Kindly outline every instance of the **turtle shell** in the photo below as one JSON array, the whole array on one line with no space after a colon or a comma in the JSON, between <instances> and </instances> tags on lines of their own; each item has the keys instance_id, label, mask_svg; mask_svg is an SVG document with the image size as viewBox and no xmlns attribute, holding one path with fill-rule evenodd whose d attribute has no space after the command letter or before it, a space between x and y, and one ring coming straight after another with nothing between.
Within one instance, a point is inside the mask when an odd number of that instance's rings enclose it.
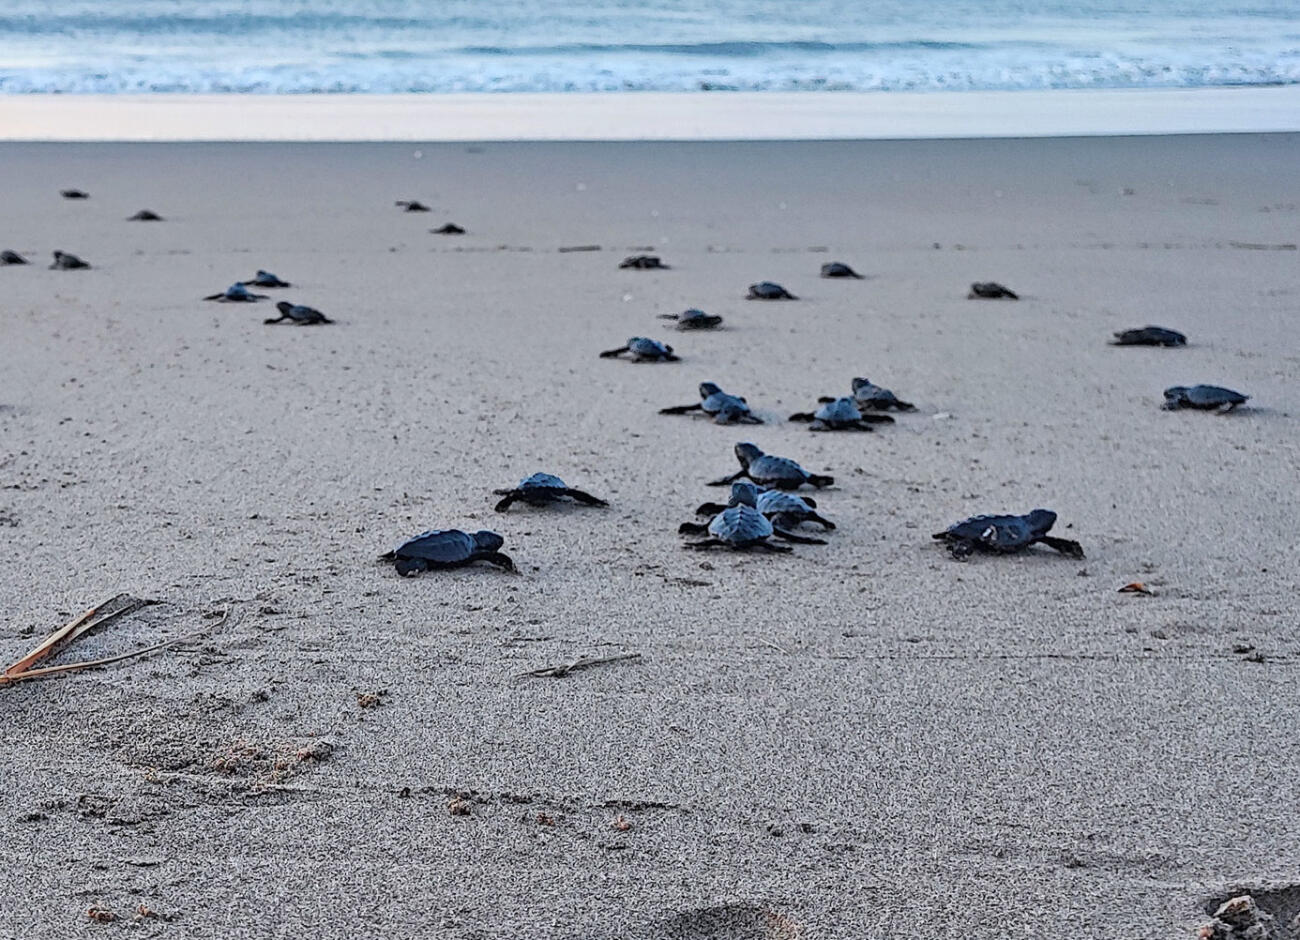
<instances>
[{"instance_id":1,"label":"turtle shell","mask_svg":"<svg viewBox=\"0 0 1300 940\"><path fill-rule=\"evenodd\" d=\"M709 524L708 530L711 535L730 544L741 546L764 540L772 536L774 530L772 524L756 509L747 505L736 505L728 508L714 517Z\"/></svg>"},{"instance_id":2,"label":"turtle shell","mask_svg":"<svg viewBox=\"0 0 1300 940\"><path fill-rule=\"evenodd\" d=\"M990 551L1009 552L1020 550L1047 533L1054 526L1057 514L1049 510L1037 509L1025 515L983 515L972 517L957 523L945 530L945 534L978 543Z\"/></svg>"},{"instance_id":3,"label":"turtle shell","mask_svg":"<svg viewBox=\"0 0 1300 940\"><path fill-rule=\"evenodd\" d=\"M788 458L764 454L752 460L748 468L750 477L762 486L768 483L792 483L796 481L801 483L807 479L808 474L798 463Z\"/></svg>"},{"instance_id":4,"label":"turtle shell","mask_svg":"<svg viewBox=\"0 0 1300 940\"><path fill-rule=\"evenodd\" d=\"M1187 407L1210 409L1230 405L1238 405L1247 401L1250 397L1230 389L1208 385L1196 385L1189 387L1174 387L1166 390L1164 394L1167 402Z\"/></svg>"},{"instance_id":5,"label":"turtle shell","mask_svg":"<svg viewBox=\"0 0 1300 940\"><path fill-rule=\"evenodd\" d=\"M442 565L457 564L468 560L479 548L479 543L473 535L460 530L429 530L406 541L394 550L394 555L398 558L416 558Z\"/></svg>"},{"instance_id":6,"label":"turtle shell","mask_svg":"<svg viewBox=\"0 0 1300 940\"><path fill-rule=\"evenodd\" d=\"M779 513L783 514L804 515L810 512L810 506L800 497L788 492L779 490L768 490L760 493L757 498L756 507L759 511L767 515Z\"/></svg>"},{"instance_id":7,"label":"turtle shell","mask_svg":"<svg viewBox=\"0 0 1300 940\"><path fill-rule=\"evenodd\" d=\"M555 475L539 472L531 475L520 482L519 489L524 490L563 490L568 488L564 481Z\"/></svg>"},{"instance_id":8,"label":"turtle shell","mask_svg":"<svg viewBox=\"0 0 1300 940\"><path fill-rule=\"evenodd\" d=\"M670 349L658 341L643 337L631 337L627 344L629 351L635 356L647 358L659 358L669 354Z\"/></svg>"},{"instance_id":9,"label":"turtle shell","mask_svg":"<svg viewBox=\"0 0 1300 940\"><path fill-rule=\"evenodd\" d=\"M854 399L850 397L841 397L824 404L814 413L814 418L828 424L849 424L861 420L862 415Z\"/></svg>"}]
</instances>

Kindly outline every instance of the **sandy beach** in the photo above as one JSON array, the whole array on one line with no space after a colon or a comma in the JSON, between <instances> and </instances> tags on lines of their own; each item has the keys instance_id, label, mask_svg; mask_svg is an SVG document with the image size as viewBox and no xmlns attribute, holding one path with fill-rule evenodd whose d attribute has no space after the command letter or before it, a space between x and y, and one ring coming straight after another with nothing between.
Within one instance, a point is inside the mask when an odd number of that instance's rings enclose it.
<instances>
[{"instance_id":1,"label":"sandy beach","mask_svg":"<svg viewBox=\"0 0 1300 940\"><path fill-rule=\"evenodd\" d=\"M65 660L186 636L176 647L116 666L3 688L0 936L547 938L1186 938L1235 884L1300 884L1296 752L1300 369L1300 135L1273 134L1089 139L681 143L5 143L0 243L33 263L1 267L0 648L7 663L79 611L120 591L163 601L80 641ZM675 527L724 492L705 483L736 468L732 446L747 439L837 480L815 498L838 530L785 556L684 552ZM1084 562L1046 550L953 562L929 535L966 516L1043 507L1060 513L1056 533L1084 544ZM522 575L482 566L403 580L374 557L424 528L495 528ZM783 420L862 374L919 406L873 434L818 434ZM610 508L492 509L493 491L541 469L609 500ZM692 400L705 379L746 397L767 425L740 429L656 412ZM1253 396L1232 415L1161 411L1162 389L1204 381ZM294 283L258 305L200 301L261 267ZM643 366L596 356L638 334L667 340L683 361ZM1186 332L1182 349L1112 348L1111 331L1151 323ZM337 323L313 328L262 325L280 298L320 308ZM678 333L658 317L693 306L726 318L717 333ZM549 678L513 678L547 666L629 652L642 658ZM996 279L1020 292L1019 302L967 301L971 281ZM747 284L778 280L799 302L745 302ZM670 271L619 271L620 259L650 249ZM87 271L46 270L56 248L91 262ZM830 260L852 264L866 280L819 280ZM396 199L420 199L434 211L401 213ZM446 221L469 230L459 238L429 234ZM146 207L165 222L125 222ZM1156 596L1116 593L1138 580Z\"/></svg>"}]
</instances>

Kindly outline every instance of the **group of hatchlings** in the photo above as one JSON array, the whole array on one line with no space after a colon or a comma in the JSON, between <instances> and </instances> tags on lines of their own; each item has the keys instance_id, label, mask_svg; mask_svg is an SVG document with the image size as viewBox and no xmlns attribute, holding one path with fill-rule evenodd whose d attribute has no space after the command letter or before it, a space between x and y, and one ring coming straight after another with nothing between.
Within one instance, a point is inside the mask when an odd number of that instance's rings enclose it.
<instances>
[{"instance_id":1,"label":"group of hatchlings","mask_svg":"<svg viewBox=\"0 0 1300 940\"><path fill-rule=\"evenodd\" d=\"M682 522L679 533L702 538L686 543L688 549L722 548L786 553L792 550L771 540L823 545L826 541L793 531L807 521L832 531L836 525L819 514L815 500L793 493L805 485L820 488L833 484L832 477L810 473L790 458L766 454L749 441L734 446L741 470L709 485L732 485L728 504L704 503L696 514L711 516L710 522ZM1070 558L1085 557L1079 542L1050 536L1057 514L1044 508L1021 515L981 515L963 520L934 535L957 560L978 552L1012 554L1040 542ZM383 556L403 576L483 561L514 572L514 562L501 551L505 539L491 531L430 530L408 540ZM815 411L792 414L789 420L806 423L812 431L873 431L873 425L895 421L886 411L915 411L914 406L864 378L854 378L849 396L820 398ZM563 500L604 508L606 501L569 487L555 475L536 472L511 489L495 491L503 497L494 508L504 513L516 500L539 507ZM719 424L762 424L743 397L726 393L713 382L699 384L700 402L661 409L661 414L701 413ZM1248 396L1219 386L1197 385L1166 388L1163 408L1231 411L1248 400ZM202 299L226 303L251 303L269 298L248 288L290 288L290 284L269 271L258 270L253 277ZM672 346L648 337L631 337L623 346L599 353L603 359L629 355L633 362L679 362ZM1186 346L1184 334L1155 325L1114 333L1113 345ZM276 305L281 315L263 322L320 325L335 322L313 307L281 301ZM691 308L679 315L665 315L681 330L716 329L723 318ZM799 299L779 284L767 280L749 286L746 300L793 301ZM969 299L1018 300L1018 294L995 282L977 282L970 286ZM623 260L620 269L663 270L668 268L657 255L636 255ZM56 250L52 270L77 270L92 267L77 256ZM822 278L864 278L845 263L835 262L821 265ZM0 266L28 263L14 251L0 251ZM163 221L156 213L142 209L130 221ZM450 224L434 231L438 234L464 234L463 228ZM405 211L428 211L421 203L398 202ZM87 199L80 190L62 191L67 199Z\"/></svg>"}]
</instances>

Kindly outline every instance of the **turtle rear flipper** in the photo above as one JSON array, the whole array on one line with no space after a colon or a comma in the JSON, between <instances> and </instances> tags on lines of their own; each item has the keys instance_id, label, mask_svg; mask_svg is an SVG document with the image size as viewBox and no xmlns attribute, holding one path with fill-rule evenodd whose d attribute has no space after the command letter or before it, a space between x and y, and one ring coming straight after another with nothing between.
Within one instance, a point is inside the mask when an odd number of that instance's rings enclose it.
<instances>
[{"instance_id":1,"label":"turtle rear flipper","mask_svg":"<svg viewBox=\"0 0 1300 940\"><path fill-rule=\"evenodd\" d=\"M834 481L834 477L826 475L809 474L806 481L811 485L817 488L821 488L833 485Z\"/></svg>"},{"instance_id":2,"label":"turtle rear flipper","mask_svg":"<svg viewBox=\"0 0 1300 940\"><path fill-rule=\"evenodd\" d=\"M806 520L820 525L828 531L836 529L836 524L813 512L807 515Z\"/></svg>"},{"instance_id":3,"label":"turtle rear flipper","mask_svg":"<svg viewBox=\"0 0 1300 940\"><path fill-rule=\"evenodd\" d=\"M814 421L814 413L796 413L789 416L789 421L805 423L809 423Z\"/></svg>"},{"instance_id":4,"label":"turtle rear flipper","mask_svg":"<svg viewBox=\"0 0 1300 940\"><path fill-rule=\"evenodd\" d=\"M1077 559L1083 559L1085 555L1081 545L1078 541L1044 535L1037 540L1066 556Z\"/></svg>"},{"instance_id":5,"label":"turtle rear flipper","mask_svg":"<svg viewBox=\"0 0 1300 940\"><path fill-rule=\"evenodd\" d=\"M789 546L783 545L778 545L766 540L752 543L752 544L746 547L771 553L789 553L793 550Z\"/></svg>"},{"instance_id":6,"label":"turtle rear flipper","mask_svg":"<svg viewBox=\"0 0 1300 940\"><path fill-rule=\"evenodd\" d=\"M569 488L564 491L565 495L585 505L600 507L607 507L609 502L579 490Z\"/></svg>"},{"instance_id":7,"label":"turtle rear flipper","mask_svg":"<svg viewBox=\"0 0 1300 940\"><path fill-rule=\"evenodd\" d=\"M883 424L887 423L890 424L896 423L894 418L888 415L871 413L862 413L860 420L870 424L878 423Z\"/></svg>"},{"instance_id":8,"label":"turtle rear flipper","mask_svg":"<svg viewBox=\"0 0 1300 940\"><path fill-rule=\"evenodd\" d=\"M713 516L726 510L727 506L717 503L708 502L699 506L696 510L696 515L706 515Z\"/></svg>"},{"instance_id":9,"label":"turtle rear flipper","mask_svg":"<svg viewBox=\"0 0 1300 940\"><path fill-rule=\"evenodd\" d=\"M802 544L815 544L824 545L828 543L823 539L795 534L787 529L777 528L774 527L774 537L790 542Z\"/></svg>"},{"instance_id":10,"label":"turtle rear flipper","mask_svg":"<svg viewBox=\"0 0 1300 940\"><path fill-rule=\"evenodd\" d=\"M678 528L678 534L685 535L708 535L708 527L706 524L690 522L684 522Z\"/></svg>"},{"instance_id":11,"label":"turtle rear flipper","mask_svg":"<svg viewBox=\"0 0 1300 940\"><path fill-rule=\"evenodd\" d=\"M493 494L505 496L504 498L497 502L494 507L494 511L499 512L506 512L514 502L521 498L522 495L518 489L511 490L495 490Z\"/></svg>"},{"instance_id":12,"label":"turtle rear flipper","mask_svg":"<svg viewBox=\"0 0 1300 940\"><path fill-rule=\"evenodd\" d=\"M728 544L717 538L710 538L697 542L686 543L683 547L689 550L704 550L714 548L725 548ZM690 525L688 523L682 525Z\"/></svg>"}]
</instances>

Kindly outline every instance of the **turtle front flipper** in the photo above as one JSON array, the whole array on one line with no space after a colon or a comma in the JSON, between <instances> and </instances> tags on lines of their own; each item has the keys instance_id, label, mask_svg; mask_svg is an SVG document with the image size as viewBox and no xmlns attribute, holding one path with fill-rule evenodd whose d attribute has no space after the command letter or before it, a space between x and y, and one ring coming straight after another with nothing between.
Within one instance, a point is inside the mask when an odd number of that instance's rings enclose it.
<instances>
[{"instance_id":1,"label":"turtle front flipper","mask_svg":"<svg viewBox=\"0 0 1300 940\"><path fill-rule=\"evenodd\" d=\"M890 424L896 423L894 418L888 415L869 413L863 413L860 420L867 423Z\"/></svg>"},{"instance_id":2,"label":"turtle front flipper","mask_svg":"<svg viewBox=\"0 0 1300 940\"><path fill-rule=\"evenodd\" d=\"M836 524L814 512L807 515L806 520L820 525L827 530L835 530ZM805 502L811 502L807 500Z\"/></svg>"},{"instance_id":3,"label":"turtle front flipper","mask_svg":"<svg viewBox=\"0 0 1300 940\"><path fill-rule=\"evenodd\" d=\"M504 498L497 502L494 507L494 511L499 512L506 512L512 504L523 496L519 489L510 489L508 490L495 490L493 494L505 496Z\"/></svg>"},{"instance_id":4,"label":"turtle front flipper","mask_svg":"<svg viewBox=\"0 0 1300 940\"><path fill-rule=\"evenodd\" d=\"M809 474L807 478L807 482L814 487L819 488L834 485L834 477L826 475Z\"/></svg>"},{"instance_id":5,"label":"turtle front flipper","mask_svg":"<svg viewBox=\"0 0 1300 940\"><path fill-rule=\"evenodd\" d=\"M503 553L499 552L487 552L475 556L475 560L487 562L511 573L518 573L517 569L512 559Z\"/></svg>"},{"instance_id":6,"label":"turtle front flipper","mask_svg":"<svg viewBox=\"0 0 1300 940\"><path fill-rule=\"evenodd\" d=\"M794 422L809 423L814 421L814 413L796 413L791 415L790 415L788 420Z\"/></svg>"},{"instance_id":7,"label":"turtle front flipper","mask_svg":"<svg viewBox=\"0 0 1300 940\"><path fill-rule=\"evenodd\" d=\"M948 532L934 533L932 538L942 541L952 557L957 560L962 560L967 558L974 552L976 545L974 541L957 537Z\"/></svg>"},{"instance_id":8,"label":"turtle front flipper","mask_svg":"<svg viewBox=\"0 0 1300 940\"><path fill-rule=\"evenodd\" d=\"M1037 540L1068 557L1076 559L1084 559L1085 555L1081 545L1078 541L1044 535Z\"/></svg>"},{"instance_id":9,"label":"turtle front flipper","mask_svg":"<svg viewBox=\"0 0 1300 940\"><path fill-rule=\"evenodd\" d=\"M705 515L714 516L726 510L727 506L717 503L708 502L699 506L695 511L697 515Z\"/></svg>"},{"instance_id":10,"label":"turtle front flipper","mask_svg":"<svg viewBox=\"0 0 1300 940\"><path fill-rule=\"evenodd\" d=\"M774 536L785 541L802 544L815 544L824 545L828 543L823 539L800 535L785 529L774 527Z\"/></svg>"},{"instance_id":11,"label":"turtle front flipper","mask_svg":"<svg viewBox=\"0 0 1300 940\"><path fill-rule=\"evenodd\" d=\"M604 351L599 354L599 358L615 358L629 351L629 347L625 345L626 346L615 349Z\"/></svg>"},{"instance_id":12,"label":"turtle front flipper","mask_svg":"<svg viewBox=\"0 0 1300 940\"><path fill-rule=\"evenodd\" d=\"M394 562L397 573L403 577L410 577L424 572L428 570L428 564L424 559L416 558L395 557Z\"/></svg>"},{"instance_id":13,"label":"turtle front flipper","mask_svg":"<svg viewBox=\"0 0 1300 940\"><path fill-rule=\"evenodd\" d=\"M684 414L694 411L702 410L702 403L696 403L694 404L668 407L660 409L658 413L667 415Z\"/></svg>"},{"instance_id":14,"label":"turtle front flipper","mask_svg":"<svg viewBox=\"0 0 1300 940\"><path fill-rule=\"evenodd\" d=\"M607 501L578 490L570 488L564 491L564 494L577 501L586 505L600 507L608 507Z\"/></svg>"},{"instance_id":15,"label":"turtle front flipper","mask_svg":"<svg viewBox=\"0 0 1300 940\"><path fill-rule=\"evenodd\" d=\"M202 299L205 301L223 301L225 297L225 291L217 294L206 296Z\"/></svg>"},{"instance_id":16,"label":"turtle front flipper","mask_svg":"<svg viewBox=\"0 0 1300 940\"><path fill-rule=\"evenodd\" d=\"M279 317L264 319L264 324L269 325L275 324L287 319L289 315L282 313Z\"/></svg>"},{"instance_id":17,"label":"turtle front flipper","mask_svg":"<svg viewBox=\"0 0 1300 940\"><path fill-rule=\"evenodd\" d=\"M713 486L722 486L729 485L739 479L750 476L747 469L743 469L733 474L716 480L708 482L706 485Z\"/></svg>"},{"instance_id":18,"label":"turtle front flipper","mask_svg":"<svg viewBox=\"0 0 1300 940\"><path fill-rule=\"evenodd\" d=\"M708 527L706 524L690 522L683 522L678 529L678 534L685 535L708 535Z\"/></svg>"}]
</instances>

